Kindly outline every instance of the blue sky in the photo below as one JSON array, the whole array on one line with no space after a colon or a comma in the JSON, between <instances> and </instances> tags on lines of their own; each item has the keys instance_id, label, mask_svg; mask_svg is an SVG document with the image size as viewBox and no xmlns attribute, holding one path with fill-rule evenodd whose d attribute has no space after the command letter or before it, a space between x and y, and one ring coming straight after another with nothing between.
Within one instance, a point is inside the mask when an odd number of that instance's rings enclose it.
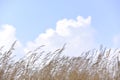
<instances>
[{"instance_id":1,"label":"blue sky","mask_svg":"<svg viewBox=\"0 0 120 80\"><path fill-rule=\"evenodd\" d=\"M112 42L114 39L115 36L115 42L117 45L117 41L120 40L120 36L119 38L120 33L119 28L120 30L120 4L119 6L120 2L119 0L58 0L60 1L54 0L50 0L52 1L46 0L0 0L0 24L1 26L6 24L11 25L16 29L15 36L23 45L26 44L30 41L35 43L35 39L41 34L46 32L49 28L52 28L54 31L56 28L56 24L61 20L65 19L65 18L69 20L70 19L77 20L75 19L79 16L81 16L86 19L89 16L91 16L91 22L90 26L95 29L94 37L95 41L98 45L102 44L105 46L112 47L114 46L114 42Z\"/></svg>"}]
</instances>

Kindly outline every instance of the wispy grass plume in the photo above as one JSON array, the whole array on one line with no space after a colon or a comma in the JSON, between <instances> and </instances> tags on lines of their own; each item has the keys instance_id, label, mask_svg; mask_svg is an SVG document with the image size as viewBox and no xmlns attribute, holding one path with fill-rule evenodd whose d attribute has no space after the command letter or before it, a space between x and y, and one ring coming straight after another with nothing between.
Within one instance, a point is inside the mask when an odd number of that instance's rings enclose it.
<instances>
[{"instance_id":1,"label":"wispy grass plume","mask_svg":"<svg viewBox=\"0 0 120 80\"><path fill-rule=\"evenodd\" d=\"M17 61L14 60L12 54L14 50L14 46L16 42L14 42L10 49L8 51L2 52L2 47L0 50L0 80L119 80L120 78L120 63L119 59L120 51L118 50L113 51L112 49L106 49L102 47L101 49L97 50L92 50L85 53L81 53L81 56L75 57L64 56L62 53L64 51L65 47L64 45L63 48L55 50L54 52L47 52L42 50L41 47L45 47L43 46L42 46L38 48L33 51L30 51L26 56L22 58Z\"/></svg>"}]
</instances>

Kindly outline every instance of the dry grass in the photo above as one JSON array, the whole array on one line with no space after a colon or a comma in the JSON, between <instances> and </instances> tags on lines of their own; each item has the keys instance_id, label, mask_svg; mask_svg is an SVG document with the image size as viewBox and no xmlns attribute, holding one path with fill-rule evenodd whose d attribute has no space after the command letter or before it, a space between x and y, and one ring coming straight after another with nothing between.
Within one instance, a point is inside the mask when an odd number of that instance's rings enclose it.
<instances>
[{"instance_id":1,"label":"dry grass","mask_svg":"<svg viewBox=\"0 0 120 80\"><path fill-rule=\"evenodd\" d=\"M14 60L12 55L14 48L15 43L13 43L13 44L9 50L5 52L2 52L2 49L0 49L0 80L119 80L120 78L120 69L119 54L120 54L118 50L112 51L111 49L107 50L104 48L99 49L101 50L92 50L85 53L83 53L78 57L70 57L62 55L61 54L63 50L64 52L64 47L53 52L46 53L46 52L41 50L42 46L37 49L28 53L28 55L24 57L17 61Z\"/></svg>"}]
</instances>

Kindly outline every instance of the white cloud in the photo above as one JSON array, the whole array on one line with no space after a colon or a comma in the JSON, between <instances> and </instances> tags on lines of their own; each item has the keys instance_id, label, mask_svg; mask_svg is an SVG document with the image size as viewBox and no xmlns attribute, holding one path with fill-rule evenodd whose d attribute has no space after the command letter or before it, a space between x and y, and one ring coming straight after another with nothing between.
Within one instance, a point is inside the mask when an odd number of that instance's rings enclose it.
<instances>
[{"instance_id":1,"label":"white cloud","mask_svg":"<svg viewBox=\"0 0 120 80\"><path fill-rule=\"evenodd\" d=\"M25 44L23 44L27 46L23 46L21 42L17 39L16 34L16 29L12 25L8 25L8 24L0 26L0 47L4 45L5 45L5 48L3 49L9 49L14 41L17 40L17 43L15 47L15 52L14 52L18 57L22 56L26 52L33 50L38 47L42 45L47 45L42 49L45 49L45 51L50 50L48 51L52 51L62 47L66 42L67 44L64 53L68 55L75 56L80 55L80 53L84 51L91 50L91 49L99 47L100 46L96 43L95 38L96 30L92 27L91 26L91 18L90 16L87 18L86 19L80 16L79 16L75 19L77 20L71 19L67 19L59 20L56 24L56 28L54 29L51 28L46 30L46 32L44 33L39 34L39 35L34 41L30 41ZM119 44L120 38L120 34L118 34L113 37L113 45L111 46L113 50L120 47L120 42Z\"/></svg>"},{"instance_id":2,"label":"white cloud","mask_svg":"<svg viewBox=\"0 0 120 80\"><path fill-rule=\"evenodd\" d=\"M47 29L45 33L41 33L34 41L30 41L26 43L26 46L22 46L22 43L17 39L16 34L16 29L11 25L5 25L1 26L0 31L0 45L7 45L6 48L7 50L15 40L18 40L16 45L15 48L16 50L15 55L22 56L20 55L24 55L21 53L25 53L23 51L27 52L36 48L42 45L46 45L43 49L51 51L55 50L62 47L65 43L67 43L66 48L64 52L65 54L69 55L73 55L75 56L80 54L81 52L86 51L90 49L92 49L96 47L96 43L94 39L95 37L95 33L96 31L92 28L90 24L91 24L91 17L89 16L88 18L84 19L83 17L79 16L75 19L77 20L70 19L66 19L60 20L56 23L56 29Z\"/></svg>"},{"instance_id":3,"label":"white cloud","mask_svg":"<svg viewBox=\"0 0 120 80\"><path fill-rule=\"evenodd\" d=\"M96 43L94 39L95 30L92 28L90 24L91 24L91 17L89 16L88 18L84 19L83 17L79 16L78 16L76 20L70 19L71 20L65 19L61 20L57 22L55 31L54 29L49 29L45 31L47 32L40 34L39 35L34 41L30 41L28 42L26 47L25 50L26 51L33 49L41 45L46 45L46 50L54 50L63 46L64 43L67 43L66 48L64 52L68 54L66 55L78 55L82 52L87 50L92 49L96 47Z\"/></svg>"},{"instance_id":4,"label":"white cloud","mask_svg":"<svg viewBox=\"0 0 120 80\"><path fill-rule=\"evenodd\" d=\"M77 20L69 19L65 19L61 20L56 23L56 28L54 29L47 29L45 33L39 34L39 35L34 41L30 41L26 43L26 46L23 46L21 42L17 39L16 34L16 29L11 25L5 24L7 25L2 25L0 28L0 47L4 45L5 45L5 51L6 49L8 50L11 46L14 41L17 40L17 43L15 47L15 51L14 54L17 55L17 58L23 56L25 53L26 52L33 50L38 47L42 45L47 45L43 48L46 52L47 50L52 51L62 47L66 42L67 44L64 53L67 55L73 56L77 56L81 54L80 53L85 51L90 50L94 48L99 47L99 46L95 41L95 35L96 31L91 26L91 17L89 16L88 18L84 19L83 17L79 16L75 19ZM112 50L113 52L116 48L120 47L120 42L119 44L120 38L120 34L118 34L113 37L113 43Z\"/></svg>"},{"instance_id":5,"label":"white cloud","mask_svg":"<svg viewBox=\"0 0 120 80\"><path fill-rule=\"evenodd\" d=\"M2 51L5 51L9 49L10 49L11 46L15 40L17 40L15 33L16 35L16 29L11 25L5 24L7 25L2 25L0 28L0 47L4 46L4 50ZM14 53L16 54L14 55L20 56L24 55L22 54L23 52L23 47L21 43L19 42L21 41L17 41L17 42L15 46L15 50L16 49ZM21 52L22 52L22 53L21 54Z\"/></svg>"},{"instance_id":6,"label":"white cloud","mask_svg":"<svg viewBox=\"0 0 120 80\"><path fill-rule=\"evenodd\" d=\"M11 41L15 41L16 38L14 37L15 35L15 31L16 31L14 27L10 25L2 25L1 29L0 30L0 44L3 45L7 43L9 44Z\"/></svg>"}]
</instances>

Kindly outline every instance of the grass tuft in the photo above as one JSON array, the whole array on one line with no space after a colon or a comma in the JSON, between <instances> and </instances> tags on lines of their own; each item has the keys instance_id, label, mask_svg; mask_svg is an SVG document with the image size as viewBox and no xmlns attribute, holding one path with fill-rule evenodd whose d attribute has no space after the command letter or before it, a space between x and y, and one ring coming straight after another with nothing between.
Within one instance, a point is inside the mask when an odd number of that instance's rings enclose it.
<instances>
[{"instance_id":1,"label":"grass tuft","mask_svg":"<svg viewBox=\"0 0 120 80\"><path fill-rule=\"evenodd\" d=\"M42 46L38 48L33 51L30 51L26 56L22 58L17 61L14 60L12 54L14 50L14 46L16 42L14 42L10 49L7 51L3 52L1 47L0 50L0 80L119 80L120 78L120 64L119 57L120 51L118 50L113 51L112 49L106 50L105 48L101 48L98 50L92 50L82 54L78 57L72 57L61 55L65 48L65 46L63 46L63 48L55 50L54 52L50 52L48 53L44 51L42 51L41 47L44 47Z\"/></svg>"}]
</instances>

